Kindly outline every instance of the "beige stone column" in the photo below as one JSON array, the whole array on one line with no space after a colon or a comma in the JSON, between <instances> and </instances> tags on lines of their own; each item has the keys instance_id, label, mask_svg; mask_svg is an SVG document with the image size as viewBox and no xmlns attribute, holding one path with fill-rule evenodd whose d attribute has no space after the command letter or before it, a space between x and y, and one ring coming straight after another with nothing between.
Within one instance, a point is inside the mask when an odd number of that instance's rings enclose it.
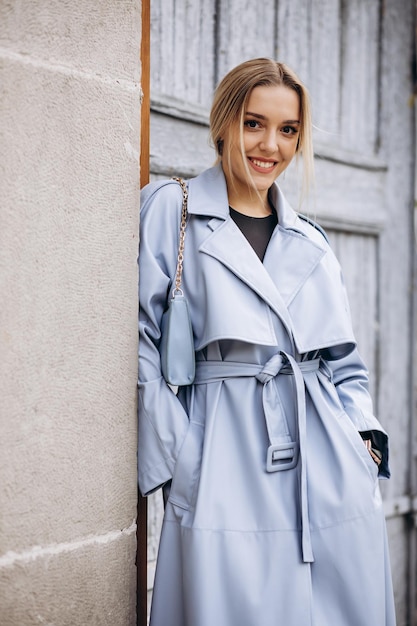
<instances>
[{"instance_id":1,"label":"beige stone column","mask_svg":"<svg viewBox=\"0 0 417 626\"><path fill-rule=\"evenodd\" d=\"M135 624L136 580L135 563L136 465L137 271L139 173L138 168L140 104L140 0L50 0L6 0L0 3L0 618L0 626L123 626Z\"/></svg>"}]
</instances>

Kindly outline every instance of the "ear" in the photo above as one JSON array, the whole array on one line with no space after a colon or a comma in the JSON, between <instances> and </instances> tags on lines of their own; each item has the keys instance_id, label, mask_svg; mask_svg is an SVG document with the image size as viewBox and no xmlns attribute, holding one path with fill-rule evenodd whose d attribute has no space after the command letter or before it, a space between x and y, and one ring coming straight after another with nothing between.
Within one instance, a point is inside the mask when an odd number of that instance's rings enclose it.
<instances>
[{"instance_id":1,"label":"ear","mask_svg":"<svg viewBox=\"0 0 417 626\"><path fill-rule=\"evenodd\" d=\"M219 139L217 142L217 151L220 156L222 156L224 144L224 140L223 139Z\"/></svg>"}]
</instances>

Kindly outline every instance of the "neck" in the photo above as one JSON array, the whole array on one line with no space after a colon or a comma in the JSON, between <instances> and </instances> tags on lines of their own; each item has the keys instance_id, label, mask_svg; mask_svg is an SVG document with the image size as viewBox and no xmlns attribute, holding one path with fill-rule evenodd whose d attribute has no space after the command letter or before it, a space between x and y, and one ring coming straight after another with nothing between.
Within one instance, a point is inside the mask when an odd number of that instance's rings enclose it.
<instances>
[{"instance_id":1,"label":"neck","mask_svg":"<svg viewBox=\"0 0 417 626\"><path fill-rule=\"evenodd\" d=\"M268 202L266 205L253 205L245 201L239 200L229 200L229 205L236 211L245 215L253 217L264 217L269 215L273 212Z\"/></svg>"},{"instance_id":2,"label":"neck","mask_svg":"<svg viewBox=\"0 0 417 626\"><path fill-rule=\"evenodd\" d=\"M264 198L260 197L256 194L249 194L244 197L240 195L229 194L228 201L229 199L229 204L235 211L253 217L264 217L269 215L273 212L266 193Z\"/></svg>"}]
</instances>

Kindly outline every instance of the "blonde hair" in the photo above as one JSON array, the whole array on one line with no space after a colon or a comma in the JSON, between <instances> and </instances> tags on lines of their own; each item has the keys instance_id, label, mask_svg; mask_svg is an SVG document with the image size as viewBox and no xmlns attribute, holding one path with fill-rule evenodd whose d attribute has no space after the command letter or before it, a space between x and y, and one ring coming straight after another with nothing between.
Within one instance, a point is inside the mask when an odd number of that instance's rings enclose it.
<instances>
[{"instance_id":1,"label":"blonde hair","mask_svg":"<svg viewBox=\"0 0 417 626\"><path fill-rule=\"evenodd\" d=\"M312 141L312 125L310 100L308 91L296 74L285 64L266 58L255 58L242 63L230 71L220 82L215 92L210 115L210 134L212 143L217 153L217 162L221 161L222 157L228 158L230 171L230 144L225 146L224 139L227 133L229 140L234 131L238 131L240 138L240 149L247 173L248 181L252 178L244 157L243 136L243 122L249 98L254 88L260 86L285 86L295 91L299 95L300 109L300 129L296 151L297 157L303 155L303 173L302 196L306 195L314 180L314 157Z\"/></svg>"}]
</instances>

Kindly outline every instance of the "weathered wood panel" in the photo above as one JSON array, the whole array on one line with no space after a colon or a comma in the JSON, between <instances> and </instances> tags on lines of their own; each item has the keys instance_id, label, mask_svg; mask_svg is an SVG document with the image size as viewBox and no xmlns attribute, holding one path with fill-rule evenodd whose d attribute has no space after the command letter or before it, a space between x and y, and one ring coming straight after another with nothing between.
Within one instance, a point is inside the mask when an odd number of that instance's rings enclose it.
<instances>
[{"instance_id":1,"label":"weathered wood panel","mask_svg":"<svg viewBox=\"0 0 417 626\"><path fill-rule=\"evenodd\" d=\"M339 2L329 2L325 0L313 3L310 26L310 63L308 81L308 85L311 85L311 93L314 106L313 115L316 128L316 134L320 134L321 140L325 143L340 145L341 130L340 107L340 86L343 80L343 74L341 69L343 49L343 23L341 19L341 7Z\"/></svg>"},{"instance_id":2,"label":"weathered wood panel","mask_svg":"<svg viewBox=\"0 0 417 626\"><path fill-rule=\"evenodd\" d=\"M215 77L215 21L216 5L215 0L151 0L151 84L153 97L162 94L172 96L182 101L206 106L211 99Z\"/></svg>"},{"instance_id":3,"label":"weathered wood panel","mask_svg":"<svg viewBox=\"0 0 417 626\"><path fill-rule=\"evenodd\" d=\"M218 42L217 49L217 79L221 78L225 73L238 64L253 57L275 57L275 46L276 36L275 32L276 26L276 2L272 0L264 0L260 2L254 2L250 0L230 0L227 2L223 1L218 3L219 9L217 23Z\"/></svg>"},{"instance_id":4,"label":"weathered wood panel","mask_svg":"<svg viewBox=\"0 0 417 626\"><path fill-rule=\"evenodd\" d=\"M380 13L381 9L379 0L342 0L342 17L341 48L342 52L341 75L342 79L340 92L341 106L341 130L343 146L347 149L364 154L372 154L378 149L380 74Z\"/></svg>"},{"instance_id":5,"label":"weathered wood panel","mask_svg":"<svg viewBox=\"0 0 417 626\"><path fill-rule=\"evenodd\" d=\"M328 234L333 248L341 264L349 299L354 329L360 352L370 372L370 390L372 395L376 400L378 342L379 336L378 291L378 237L364 234L328 230ZM378 407L375 408L378 413Z\"/></svg>"}]
</instances>

